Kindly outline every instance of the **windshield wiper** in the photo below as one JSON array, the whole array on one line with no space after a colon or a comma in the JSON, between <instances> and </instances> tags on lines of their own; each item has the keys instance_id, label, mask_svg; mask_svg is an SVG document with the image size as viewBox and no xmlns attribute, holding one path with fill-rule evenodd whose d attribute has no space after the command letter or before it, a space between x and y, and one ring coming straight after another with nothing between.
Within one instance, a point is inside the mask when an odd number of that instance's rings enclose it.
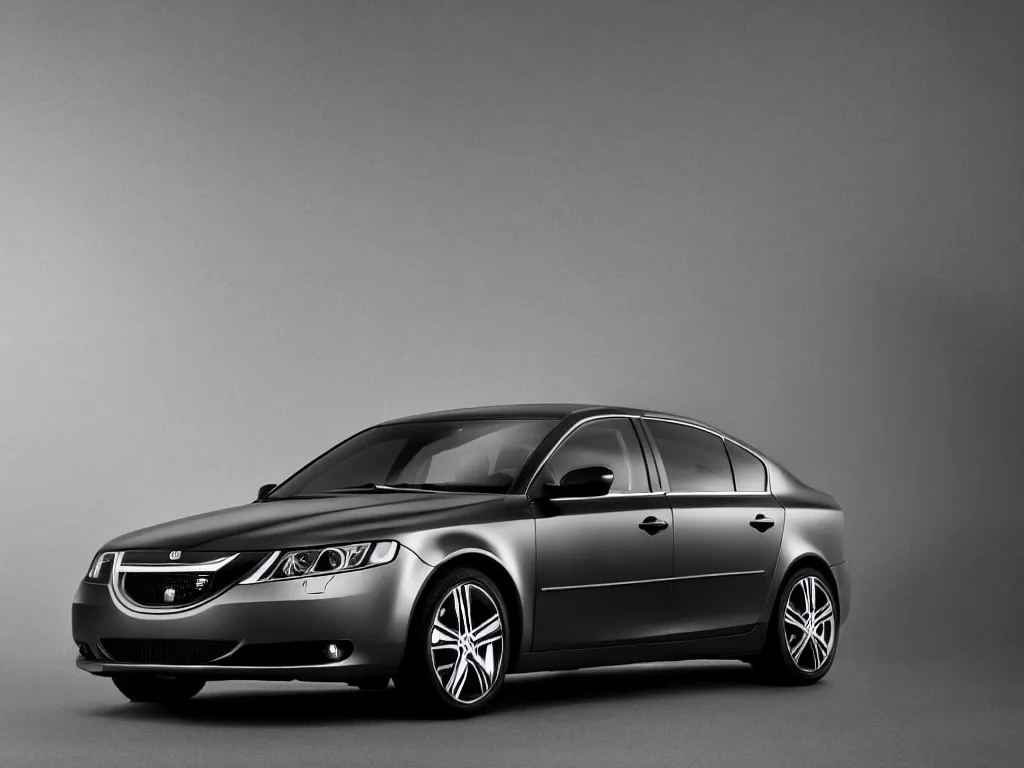
<instances>
[{"instance_id":1,"label":"windshield wiper","mask_svg":"<svg viewBox=\"0 0 1024 768\"><path fill-rule=\"evenodd\" d=\"M327 491L324 493L345 492L373 491L392 492L402 492L424 490L404 483L392 485L375 483L372 482L356 486L344 487Z\"/></svg>"},{"instance_id":2,"label":"windshield wiper","mask_svg":"<svg viewBox=\"0 0 1024 768\"><path fill-rule=\"evenodd\" d=\"M505 486L499 486L468 483L449 482L445 483L426 483L418 484L400 483L390 487L402 490L416 490L439 493L451 492L472 493L491 493L500 494L506 491Z\"/></svg>"},{"instance_id":3,"label":"windshield wiper","mask_svg":"<svg viewBox=\"0 0 1024 768\"><path fill-rule=\"evenodd\" d=\"M314 492L294 494L271 500L308 499L324 498L348 493L373 492L390 493L413 492L434 492L427 489L401 485L390 485L374 483L368 483L359 485L343 487Z\"/></svg>"},{"instance_id":4,"label":"windshield wiper","mask_svg":"<svg viewBox=\"0 0 1024 768\"><path fill-rule=\"evenodd\" d=\"M460 483L414 484L404 482L395 484L366 483L359 485L342 487L320 491L294 494L278 498L269 497L269 501L325 498L352 493L393 493L414 492L435 494L440 493L504 493L506 489L500 486L492 486Z\"/></svg>"}]
</instances>

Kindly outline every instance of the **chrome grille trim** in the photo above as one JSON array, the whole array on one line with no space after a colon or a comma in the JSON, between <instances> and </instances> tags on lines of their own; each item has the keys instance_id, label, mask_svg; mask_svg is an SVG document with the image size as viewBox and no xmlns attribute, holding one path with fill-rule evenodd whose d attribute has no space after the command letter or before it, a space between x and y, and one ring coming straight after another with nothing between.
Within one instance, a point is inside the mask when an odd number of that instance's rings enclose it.
<instances>
[{"instance_id":1,"label":"chrome grille trim","mask_svg":"<svg viewBox=\"0 0 1024 768\"><path fill-rule=\"evenodd\" d=\"M280 549L269 554L253 573L238 583L241 585L245 585L257 583L265 574L271 566L275 564L282 551Z\"/></svg>"},{"instance_id":2,"label":"chrome grille trim","mask_svg":"<svg viewBox=\"0 0 1024 768\"><path fill-rule=\"evenodd\" d=\"M141 572L170 573L209 572L219 570L238 557L238 553L203 563L196 563L180 564L176 563L139 565L141 564L126 565L120 564L120 559L116 560L115 567L118 573Z\"/></svg>"},{"instance_id":3,"label":"chrome grille trim","mask_svg":"<svg viewBox=\"0 0 1024 768\"><path fill-rule=\"evenodd\" d=\"M236 580L191 603L175 605L170 605L166 607L140 604L131 598L124 589L123 582L125 574L142 572L153 574L193 574L198 572L215 573L238 557L242 553L237 553L212 561L214 568L209 563L201 564L133 565L123 565L124 552L118 552L115 556L108 588L115 604L125 612L139 614L174 614L194 610L207 604L238 584Z\"/></svg>"}]
</instances>

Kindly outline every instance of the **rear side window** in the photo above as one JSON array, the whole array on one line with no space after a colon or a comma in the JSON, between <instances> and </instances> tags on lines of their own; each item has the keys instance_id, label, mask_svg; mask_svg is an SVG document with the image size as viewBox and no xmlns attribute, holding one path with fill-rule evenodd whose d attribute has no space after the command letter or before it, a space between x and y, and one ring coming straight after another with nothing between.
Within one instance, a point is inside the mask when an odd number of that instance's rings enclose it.
<instances>
[{"instance_id":1,"label":"rear side window","mask_svg":"<svg viewBox=\"0 0 1024 768\"><path fill-rule=\"evenodd\" d=\"M704 430L675 423L655 420L644 420L661 455L666 472L670 492L708 493L713 492L730 492L734 490L732 471L722 438Z\"/></svg>"},{"instance_id":2,"label":"rear side window","mask_svg":"<svg viewBox=\"0 0 1024 768\"><path fill-rule=\"evenodd\" d=\"M736 490L740 492L762 492L767 490L767 474L764 464L755 456L745 449L727 440L726 445L729 457L731 461L735 480Z\"/></svg>"}]
</instances>

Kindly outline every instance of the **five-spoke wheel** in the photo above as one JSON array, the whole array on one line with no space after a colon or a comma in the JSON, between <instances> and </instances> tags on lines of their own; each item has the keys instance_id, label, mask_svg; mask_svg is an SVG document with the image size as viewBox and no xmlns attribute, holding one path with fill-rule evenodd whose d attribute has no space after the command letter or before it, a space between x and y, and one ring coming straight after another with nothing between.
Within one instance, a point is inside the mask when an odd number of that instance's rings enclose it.
<instances>
[{"instance_id":1,"label":"five-spoke wheel","mask_svg":"<svg viewBox=\"0 0 1024 768\"><path fill-rule=\"evenodd\" d=\"M837 641L838 618L835 597L828 583L819 571L805 567L793 574L781 587L776 608L763 651L754 661L755 665L775 681L791 684L807 684L817 681L828 671L834 659Z\"/></svg>"},{"instance_id":2,"label":"five-spoke wheel","mask_svg":"<svg viewBox=\"0 0 1024 768\"><path fill-rule=\"evenodd\" d=\"M448 695L463 704L472 704L487 695L495 684L504 653L504 626L501 613L495 601L481 584L468 581L453 586L439 603L434 614L430 634L430 645L432 665L437 678Z\"/></svg>"},{"instance_id":3,"label":"five-spoke wheel","mask_svg":"<svg viewBox=\"0 0 1024 768\"><path fill-rule=\"evenodd\" d=\"M831 594L821 578L816 575L810 574L799 579L790 593L784 611L783 620L786 631L787 649L793 662L800 670L812 674L818 671L830 658L835 639L835 614Z\"/></svg>"},{"instance_id":4,"label":"five-spoke wheel","mask_svg":"<svg viewBox=\"0 0 1024 768\"><path fill-rule=\"evenodd\" d=\"M398 686L431 712L442 714L472 714L484 708L495 696L503 681L508 662L508 623L507 612L499 590L484 574L470 569L456 569L429 587L414 618L409 644Z\"/></svg>"}]
</instances>

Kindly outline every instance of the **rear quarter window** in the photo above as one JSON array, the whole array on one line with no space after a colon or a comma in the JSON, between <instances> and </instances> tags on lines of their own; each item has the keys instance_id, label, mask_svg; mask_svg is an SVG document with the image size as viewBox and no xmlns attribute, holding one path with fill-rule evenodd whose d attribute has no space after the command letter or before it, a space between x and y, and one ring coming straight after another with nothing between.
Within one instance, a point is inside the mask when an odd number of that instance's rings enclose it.
<instances>
[{"instance_id":1,"label":"rear quarter window","mask_svg":"<svg viewBox=\"0 0 1024 768\"><path fill-rule=\"evenodd\" d=\"M767 472L763 463L751 453L738 445L727 440L726 446L731 463L735 480L735 487L738 492L762 492L767 490Z\"/></svg>"}]
</instances>

